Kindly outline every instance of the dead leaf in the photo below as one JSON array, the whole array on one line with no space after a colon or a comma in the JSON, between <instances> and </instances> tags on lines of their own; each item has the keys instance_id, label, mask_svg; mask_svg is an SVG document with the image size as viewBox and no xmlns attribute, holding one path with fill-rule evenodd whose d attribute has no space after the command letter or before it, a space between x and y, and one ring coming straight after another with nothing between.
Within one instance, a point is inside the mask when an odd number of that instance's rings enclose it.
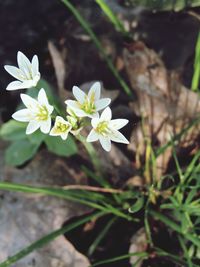
<instances>
[{"instance_id":1,"label":"dead leaf","mask_svg":"<svg viewBox=\"0 0 200 267\"><path fill-rule=\"evenodd\" d=\"M129 149L137 153L140 157L144 157L146 149L146 141L147 139L151 140L152 144L157 143L161 147L170 141L173 136L179 134L184 127L185 127L200 114L200 99L198 95L180 84L177 73L167 71L163 62L156 52L146 47L144 43L140 42L134 42L129 48L124 50L124 61L131 85L137 96L137 101L130 103L130 107L134 112L136 114L142 118L142 123L133 129ZM158 157L156 163L158 180L164 173L172 154L170 148ZM192 137L191 134L191 130L181 141L178 147L189 146L189 141L193 141L198 138L199 132L199 126L195 126L192 131Z\"/></svg>"},{"instance_id":2,"label":"dead leaf","mask_svg":"<svg viewBox=\"0 0 200 267\"><path fill-rule=\"evenodd\" d=\"M64 90L65 86L64 85L67 73L66 71L66 67L65 60L60 52L53 43L52 41L48 41L48 47L52 60L55 71L58 87L59 91L59 95L61 98L62 99L66 99L67 97L67 93L65 89Z\"/></svg>"},{"instance_id":3,"label":"dead leaf","mask_svg":"<svg viewBox=\"0 0 200 267\"><path fill-rule=\"evenodd\" d=\"M136 253L145 252L147 248L147 239L146 235L145 230L144 228L141 228L132 236L131 240L131 244L129 248L129 253ZM141 267L143 262L142 258L141 261L139 256L131 256L130 259L130 264L138 263L137 264L133 266L137 267Z\"/></svg>"},{"instance_id":4,"label":"dead leaf","mask_svg":"<svg viewBox=\"0 0 200 267\"><path fill-rule=\"evenodd\" d=\"M128 181L126 183L127 186L131 188L136 187L142 187L144 184L144 180L141 176L137 175L134 176L128 179Z\"/></svg>"}]
</instances>

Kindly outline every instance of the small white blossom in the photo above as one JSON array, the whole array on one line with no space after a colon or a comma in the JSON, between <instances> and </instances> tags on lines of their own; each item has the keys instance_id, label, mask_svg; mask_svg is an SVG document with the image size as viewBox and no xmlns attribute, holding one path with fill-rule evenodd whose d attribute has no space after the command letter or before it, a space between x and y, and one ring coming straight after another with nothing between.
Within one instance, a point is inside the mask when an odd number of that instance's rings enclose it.
<instances>
[{"instance_id":1,"label":"small white blossom","mask_svg":"<svg viewBox=\"0 0 200 267\"><path fill-rule=\"evenodd\" d=\"M111 110L108 106L102 113L100 117L98 118L93 118L91 122L93 128L89 134L87 138L87 142L93 142L99 140L104 150L108 151L108 153L111 149L111 141L117 142L120 143L128 144L129 142L118 130L125 126L129 121L126 119L116 119L112 120L112 115Z\"/></svg>"},{"instance_id":2,"label":"small white blossom","mask_svg":"<svg viewBox=\"0 0 200 267\"><path fill-rule=\"evenodd\" d=\"M51 126L51 112L52 114L54 108L49 103L45 92L43 88L39 90L38 96L38 100L35 99L25 94L20 94L22 100L24 104L27 108L25 109L20 110L14 113L12 116L15 120L23 122L29 122L26 130L26 134L30 134L34 132L38 129L40 128L40 130L44 133L49 133Z\"/></svg>"},{"instance_id":3,"label":"small white blossom","mask_svg":"<svg viewBox=\"0 0 200 267\"><path fill-rule=\"evenodd\" d=\"M50 134L52 136L62 136L60 137L64 140L66 140L68 136L68 134L72 128L72 125L67 121L62 118L63 117L57 116L55 122L54 127L51 129Z\"/></svg>"},{"instance_id":4,"label":"small white blossom","mask_svg":"<svg viewBox=\"0 0 200 267\"><path fill-rule=\"evenodd\" d=\"M74 86L72 90L73 94L76 99L77 100L69 100L65 101L65 102L71 110L72 109L76 116L81 117L89 117L91 118L98 117L98 111L102 110L103 109L110 104L111 100L110 98L104 98L100 99L101 90L101 86L99 82L95 82L90 89L87 95L81 89L76 86Z\"/></svg>"},{"instance_id":5,"label":"small white blossom","mask_svg":"<svg viewBox=\"0 0 200 267\"><path fill-rule=\"evenodd\" d=\"M12 82L7 86L6 90L13 90L24 89L28 88L35 87L40 79L39 64L38 58L37 55L34 55L31 62L29 60L22 52L18 51L17 56L18 68L14 66L6 65L4 67L7 72L15 78L18 80Z\"/></svg>"}]
</instances>

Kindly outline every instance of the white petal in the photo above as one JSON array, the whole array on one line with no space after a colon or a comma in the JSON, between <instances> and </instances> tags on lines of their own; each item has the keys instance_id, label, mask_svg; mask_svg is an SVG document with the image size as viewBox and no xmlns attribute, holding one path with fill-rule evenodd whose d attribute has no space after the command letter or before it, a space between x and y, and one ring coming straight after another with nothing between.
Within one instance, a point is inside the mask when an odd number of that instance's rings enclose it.
<instances>
[{"instance_id":1,"label":"white petal","mask_svg":"<svg viewBox=\"0 0 200 267\"><path fill-rule=\"evenodd\" d=\"M88 94L89 99L92 97L90 96L94 96L94 100L96 101L99 100L101 92L101 86L100 82L95 82L91 87Z\"/></svg>"},{"instance_id":2,"label":"white petal","mask_svg":"<svg viewBox=\"0 0 200 267\"><path fill-rule=\"evenodd\" d=\"M111 120L109 124L109 128L110 127L115 130L118 130L125 126L129 121L130 120L124 119L113 119L115 120Z\"/></svg>"},{"instance_id":3,"label":"white petal","mask_svg":"<svg viewBox=\"0 0 200 267\"><path fill-rule=\"evenodd\" d=\"M95 118L99 118L99 113L98 112L91 114L85 112L85 116L86 116L92 119Z\"/></svg>"},{"instance_id":4,"label":"white petal","mask_svg":"<svg viewBox=\"0 0 200 267\"><path fill-rule=\"evenodd\" d=\"M36 130L40 128L40 123L39 123L36 121L30 121L27 127L26 132L27 136L29 134L31 134L36 131Z\"/></svg>"},{"instance_id":5,"label":"white petal","mask_svg":"<svg viewBox=\"0 0 200 267\"><path fill-rule=\"evenodd\" d=\"M61 122L62 124L71 125L68 121L64 120L64 118L60 116L56 116L56 122Z\"/></svg>"},{"instance_id":6,"label":"white petal","mask_svg":"<svg viewBox=\"0 0 200 267\"><path fill-rule=\"evenodd\" d=\"M96 133L94 129L92 129L87 137L86 141L89 142L94 142L98 140L99 139L99 135Z\"/></svg>"},{"instance_id":7,"label":"white petal","mask_svg":"<svg viewBox=\"0 0 200 267\"><path fill-rule=\"evenodd\" d=\"M27 88L23 86L25 85L21 82L19 81L14 81L10 83L9 83L6 89L7 90L9 91L21 89L25 89Z\"/></svg>"},{"instance_id":8,"label":"white petal","mask_svg":"<svg viewBox=\"0 0 200 267\"><path fill-rule=\"evenodd\" d=\"M65 104L71 108L72 109L80 109L80 106L78 102L74 100L67 100L66 99Z\"/></svg>"},{"instance_id":9,"label":"white petal","mask_svg":"<svg viewBox=\"0 0 200 267\"><path fill-rule=\"evenodd\" d=\"M76 100L82 104L84 103L86 97L87 97L85 93L78 87L77 86L73 86L72 90L74 97L75 95Z\"/></svg>"},{"instance_id":10,"label":"white petal","mask_svg":"<svg viewBox=\"0 0 200 267\"><path fill-rule=\"evenodd\" d=\"M74 112L76 116L83 117L89 116L88 115L88 114L84 112L84 111L79 108L79 103L76 101L72 100L68 100L64 102L66 103L64 104L67 104L70 108Z\"/></svg>"},{"instance_id":11,"label":"white petal","mask_svg":"<svg viewBox=\"0 0 200 267\"><path fill-rule=\"evenodd\" d=\"M46 105L49 115L52 114L53 110L54 110L54 106L50 105L48 105L47 107Z\"/></svg>"},{"instance_id":12,"label":"white petal","mask_svg":"<svg viewBox=\"0 0 200 267\"><path fill-rule=\"evenodd\" d=\"M100 138L99 139L102 146L105 151L109 152L111 149L111 142L109 138L107 137L100 136Z\"/></svg>"},{"instance_id":13,"label":"white petal","mask_svg":"<svg viewBox=\"0 0 200 267\"><path fill-rule=\"evenodd\" d=\"M20 96L25 106L30 109L36 109L38 105L38 102L33 98L28 95L24 94L20 94Z\"/></svg>"},{"instance_id":14,"label":"white petal","mask_svg":"<svg viewBox=\"0 0 200 267\"><path fill-rule=\"evenodd\" d=\"M36 87L37 84L40 79L41 76L39 72L38 74L33 77L32 81L33 87Z\"/></svg>"},{"instance_id":15,"label":"white petal","mask_svg":"<svg viewBox=\"0 0 200 267\"><path fill-rule=\"evenodd\" d=\"M40 128L42 132L46 134L49 133L51 126L51 118L50 118L46 121L42 121L41 124Z\"/></svg>"},{"instance_id":16,"label":"white petal","mask_svg":"<svg viewBox=\"0 0 200 267\"><path fill-rule=\"evenodd\" d=\"M35 83L34 80L27 80L22 83L23 88L28 88L35 87Z\"/></svg>"},{"instance_id":17,"label":"white petal","mask_svg":"<svg viewBox=\"0 0 200 267\"><path fill-rule=\"evenodd\" d=\"M38 94L38 101L41 105L45 105L45 106L49 104L45 90L42 88L41 88Z\"/></svg>"},{"instance_id":18,"label":"white petal","mask_svg":"<svg viewBox=\"0 0 200 267\"><path fill-rule=\"evenodd\" d=\"M97 111L101 110L108 106L111 102L111 99L109 98L105 98L98 100L95 102L95 106Z\"/></svg>"},{"instance_id":19,"label":"white petal","mask_svg":"<svg viewBox=\"0 0 200 267\"><path fill-rule=\"evenodd\" d=\"M25 122L26 122L30 121L31 117L30 111L27 109L21 109L23 110L16 111L12 116L12 118L18 121Z\"/></svg>"},{"instance_id":20,"label":"white petal","mask_svg":"<svg viewBox=\"0 0 200 267\"><path fill-rule=\"evenodd\" d=\"M62 140L66 140L68 136L68 132L61 134L61 136Z\"/></svg>"},{"instance_id":21,"label":"white petal","mask_svg":"<svg viewBox=\"0 0 200 267\"><path fill-rule=\"evenodd\" d=\"M32 63L31 61L32 65L32 71L33 77L37 75L39 72L39 61L37 55L34 55L32 59Z\"/></svg>"},{"instance_id":22,"label":"white petal","mask_svg":"<svg viewBox=\"0 0 200 267\"><path fill-rule=\"evenodd\" d=\"M23 71L27 69L30 70L31 68L31 64L29 60L22 52L18 51L17 56L17 60L19 68Z\"/></svg>"},{"instance_id":23,"label":"white petal","mask_svg":"<svg viewBox=\"0 0 200 267\"><path fill-rule=\"evenodd\" d=\"M112 141L120 143L129 144L129 141L125 138L123 134L122 134L118 131L113 131L111 135L109 136L111 140Z\"/></svg>"},{"instance_id":24,"label":"white petal","mask_svg":"<svg viewBox=\"0 0 200 267\"><path fill-rule=\"evenodd\" d=\"M88 117L88 114L84 111L80 109L75 109L73 110L76 116L79 117Z\"/></svg>"},{"instance_id":25,"label":"white petal","mask_svg":"<svg viewBox=\"0 0 200 267\"><path fill-rule=\"evenodd\" d=\"M25 78L23 72L18 68L14 66L6 65L5 64L4 68L8 73L17 79L21 81L25 80Z\"/></svg>"},{"instance_id":26,"label":"white petal","mask_svg":"<svg viewBox=\"0 0 200 267\"><path fill-rule=\"evenodd\" d=\"M100 119L102 121L107 121L111 120L112 116L112 113L110 108L108 106L102 113Z\"/></svg>"},{"instance_id":27,"label":"white petal","mask_svg":"<svg viewBox=\"0 0 200 267\"><path fill-rule=\"evenodd\" d=\"M30 88L35 86L32 80L27 80L23 82L19 81L14 81L9 84L8 85L6 89L7 90L11 90L9 91L13 90L24 89Z\"/></svg>"},{"instance_id":28,"label":"white petal","mask_svg":"<svg viewBox=\"0 0 200 267\"><path fill-rule=\"evenodd\" d=\"M93 118L91 121L92 126L94 129L97 128L98 125L100 121L99 118Z\"/></svg>"},{"instance_id":29,"label":"white petal","mask_svg":"<svg viewBox=\"0 0 200 267\"><path fill-rule=\"evenodd\" d=\"M51 130L49 134L51 136L59 136L60 135L57 131L56 127L54 126Z\"/></svg>"}]
</instances>

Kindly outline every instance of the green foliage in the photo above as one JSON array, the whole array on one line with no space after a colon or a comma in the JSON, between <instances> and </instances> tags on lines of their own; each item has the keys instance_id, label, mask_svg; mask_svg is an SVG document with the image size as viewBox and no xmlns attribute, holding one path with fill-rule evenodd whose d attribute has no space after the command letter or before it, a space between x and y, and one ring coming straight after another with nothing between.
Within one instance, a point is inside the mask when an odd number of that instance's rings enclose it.
<instances>
[{"instance_id":1,"label":"green foliage","mask_svg":"<svg viewBox=\"0 0 200 267\"><path fill-rule=\"evenodd\" d=\"M198 91L199 86L200 74L200 34L199 32L197 39L195 51L194 67L194 71L193 74L191 87L193 91Z\"/></svg>"},{"instance_id":2,"label":"green foliage","mask_svg":"<svg viewBox=\"0 0 200 267\"><path fill-rule=\"evenodd\" d=\"M19 122L12 119L2 125L0 129L0 137L4 140L12 142L8 147L5 153L5 157L6 163L12 166L19 166L25 163L35 156L41 144L44 142L49 150L54 153L61 156L69 156L73 155L77 153L77 147L74 140L72 136L69 136L67 140L63 141L60 137L51 137L42 133L38 130L30 135L26 135L26 131L27 123ZM65 113L58 98L55 94L52 87L44 80L41 79L38 84L36 88L32 88L28 89L26 93L31 97L36 98L38 94L38 89L42 88L44 87L48 97L49 101L55 108L60 113ZM21 105L17 108L21 107Z\"/></svg>"},{"instance_id":3,"label":"green foliage","mask_svg":"<svg viewBox=\"0 0 200 267\"><path fill-rule=\"evenodd\" d=\"M126 220L136 221L137 212L141 210L145 210L145 217L144 222L147 235L151 235L151 226L148 221L149 215L152 220L157 220L166 226L169 230L173 232L173 236L178 240L182 249L183 256L181 259L175 255L155 247L151 239L151 245L155 250L156 255L160 257L166 257L179 266L187 266L198 267L192 260L199 256L200 241L198 231L200 224L200 201L198 194L200 187L200 164L199 159L200 151L195 155L185 170L181 169L174 147L174 158L179 181L170 188L171 194L167 199L162 197L162 191L160 203L158 207L149 205L150 194L147 195L147 201L144 200L144 192L139 192L135 189L122 191L118 193L111 193L108 195L104 195L100 192L96 192L66 188L64 189L45 187L28 186L19 184L0 182L0 190L5 190L46 195L62 198L84 204L93 208L103 214L112 214L113 216L98 235L91 245L88 252L90 256L93 254L108 232L111 228L113 224L119 218ZM11 258L13 263L24 256L29 254L34 250L45 245L56 237L59 232L55 236L53 231L50 239L45 237L31 245L26 249ZM128 254L108 259L96 263L91 266L99 266L108 263L116 262L128 258L133 255L138 255L141 260L149 257L147 252L138 253ZM105 188L112 188L104 177L101 176L100 183ZM98 177L90 171L84 168L86 173L96 181L98 181ZM154 189L162 190L162 186L158 185L157 189L155 183ZM0 267L6 267L10 265L0 265ZM175 184L175 179L170 180ZM175 145L171 140L171 146ZM9 260L2 264L8 264ZM39 242L44 239L45 242ZM80 223L77 220L77 225ZM130 216L128 214L129 210Z\"/></svg>"},{"instance_id":4,"label":"green foliage","mask_svg":"<svg viewBox=\"0 0 200 267\"><path fill-rule=\"evenodd\" d=\"M36 153L38 148L38 145L32 143L26 139L21 139L23 140L18 140L13 142L7 149L5 153L5 157L6 163L12 166L19 166L31 159Z\"/></svg>"},{"instance_id":5,"label":"green foliage","mask_svg":"<svg viewBox=\"0 0 200 267\"><path fill-rule=\"evenodd\" d=\"M66 157L73 155L77 153L77 147L72 136L69 135L66 141L63 140L59 137L51 136L47 136L45 140L44 141L49 151L50 151L60 156L68 156Z\"/></svg>"},{"instance_id":6,"label":"green foliage","mask_svg":"<svg viewBox=\"0 0 200 267\"><path fill-rule=\"evenodd\" d=\"M43 141L45 137L45 135L38 131L33 134L30 136L26 135L25 130L26 132L26 123L21 123L14 120L11 120L4 124L3 124L0 130L0 137L5 140L13 142L7 148L5 153L5 157L6 163L12 166L19 166L23 164L32 158L36 153L39 147Z\"/></svg>"},{"instance_id":7,"label":"green foliage","mask_svg":"<svg viewBox=\"0 0 200 267\"><path fill-rule=\"evenodd\" d=\"M142 209L144 205L144 197L142 196L137 196L139 197L135 197L135 203L132 205L131 206L129 209L130 214L131 213L135 213Z\"/></svg>"},{"instance_id":8,"label":"green foliage","mask_svg":"<svg viewBox=\"0 0 200 267\"><path fill-rule=\"evenodd\" d=\"M177 11L177 12L182 10L186 8L196 7L200 6L200 0L129 0L125 1L132 7L141 6L148 9L155 11Z\"/></svg>"},{"instance_id":9,"label":"green foliage","mask_svg":"<svg viewBox=\"0 0 200 267\"><path fill-rule=\"evenodd\" d=\"M200 239L199 235L200 223L200 201L199 197L200 183L200 164L199 160L200 154L200 150L196 153L185 169L180 165L178 155L177 157L175 144L178 144L183 135L195 125L199 124L199 118L183 129L178 135L174 137L164 146L154 151L150 141L147 147L146 156L146 165L139 171L148 173L152 172L154 179L155 160L160 155L169 147L173 147L173 156L176 168L175 173L169 173L159 181L153 179L138 190L138 188L127 189L126 187L118 192L112 190L112 186L99 170L100 166L92 147L87 146L86 148L96 169L95 173L84 167L84 172L102 187L100 189L109 189L106 194L83 189L40 187L19 184L0 182L0 190L4 190L52 196L57 197L87 205L97 211L95 215L90 215L68 226L53 232L30 245L4 262L0 264L0 267L7 267L21 259L35 250L44 246L53 240L58 236L94 218L110 214L111 218L94 240L89 249L88 254L92 256L117 219L127 220L135 223L138 222L145 227L147 238L153 252L160 257L166 257L178 266L198 267L193 261L200 258ZM77 147L71 135L65 142L59 137L53 137L40 133L40 131L28 136L25 134L26 124L10 120L1 127L0 132L0 137L8 141L12 142L6 152L6 159L7 163L17 166L31 159L35 154L42 143L45 143L48 149L52 152L62 156L70 156L77 153ZM155 247L154 240L151 232L152 226L150 222L158 220L160 225L164 225L179 243L181 257ZM68 0L61 0L66 5L89 35L97 47L104 57L109 67L127 94L131 94L130 90L115 68L113 64L105 53L101 44L98 38L88 23ZM132 5L140 5L155 11L175 10L178 11L189 6L196 6L200 5L200 0L193 1L175 0L166 1L164 0L128 0ZM192 89L197 90L199 85L200 73L200 34L197 41L195 54L194 73L192 84ZM103 11L117 29L123 33L125 33L123 26L104 0L96 0ZM141 252L118 256L95 263L91 266L99 266L127 259L134 255L140 256L139 260L146 259L150 256L148 252ZM50 103L54 105L59 112L63 110L59 100L55 95L52 88L43 79L37 87L39 88L44 87L47 93ZM162 184L166 180L170 180L171 186L166 190L170 194L166 197ZM29 89L27 93L33 97L37 96L38 90ZM137 215L138 210L145 214L142 218ZM132 266L138 266L136 261ZM83 144L85 140L80 140Z\"/></svg>"},{"instance_id":10,"label":"green foliage","mask_svg":"<svg viewBox=\"0 0 200 267\"><path fill-rule=\"evenodd\" d=\"M127 35L127 32L124 27L122 23L118 18L113 12L111 8L108 6L104 0L96 0L96 3L100 6L102 10L109 19L112 22L116 29L117 30L126 35Z\"/></svg>"},{"instance_id":11,"label":"green foliage","mask_svg":"<svg viewBox=\"0 0 200 267\"><path fill-rule=\"evenodd\" d=\"M26 137L25 131L26 129L26 124L21 122L18 122L12 119L2 125L0 129L0 136L3 140L12 141L20 140Z\"/></svg>"}]
</instances>

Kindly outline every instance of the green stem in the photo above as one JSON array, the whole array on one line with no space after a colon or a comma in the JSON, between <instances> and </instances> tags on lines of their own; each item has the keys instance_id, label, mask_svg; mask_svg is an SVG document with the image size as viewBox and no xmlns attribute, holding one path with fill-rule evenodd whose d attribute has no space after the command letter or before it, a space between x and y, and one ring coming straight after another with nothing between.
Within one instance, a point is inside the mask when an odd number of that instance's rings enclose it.
<instances>
[{"instance_id":1,"label":"green stem","mask_svg":"<svg viewBox=\"0 0 200 267\"><path fill-rule=\"evenodd\" d=\"M89 35L100 52L104 58L108 66L113 74L119 82L122 87L127 94L127 95L132 96L132 93L129 87L123 79L114 65L107 55L98 38L91 28L89 24L82 16L78 10L71 4L69 0L61 0L64 4L73 14L81 25Z\"/></svg>"},{"instance_id":2,"label":"green stem","mask_svg":"<svg viewBox=\"0 0 200 267\"><path fill-rule=\"evenodd\" d=\"M98 174L101 174L102 173L101 169L101 165L99 159L99 158L92 144L86 141L85 137L81 136L82 135L77 135L76 137L84 146L89 155L94 167Z\"/></svg>"}]
</instances>

